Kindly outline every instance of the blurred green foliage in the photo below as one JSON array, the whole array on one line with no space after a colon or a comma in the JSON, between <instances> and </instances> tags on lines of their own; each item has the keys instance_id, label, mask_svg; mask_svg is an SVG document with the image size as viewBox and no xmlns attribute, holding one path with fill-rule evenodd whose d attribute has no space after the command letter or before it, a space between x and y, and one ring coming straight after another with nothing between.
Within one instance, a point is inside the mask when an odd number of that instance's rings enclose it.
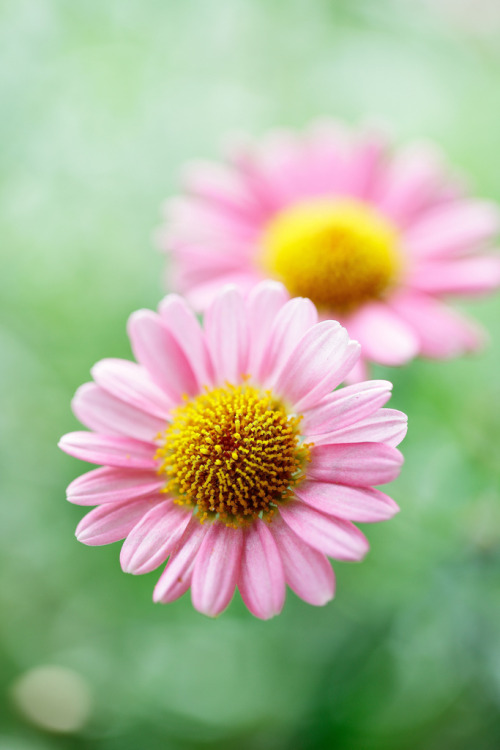
<instances>
[{"instance_id":1,"label":"blurred green foliage","mask_svg":"<svg viewBox=\"0 0 500 750\"><path fill-rule=\"evenodd\" d=\"M494 750L500 746L500 489L500 298L466 306L488 327L493 341L483 356L450 363L418 362L401 371L375 370L396 383L392 405L411 415L404 472L391 491L403 510L393 522L366 528L373 549L362 565L337 564L338 598L322 610L310 607L289 593L283 615L265 624L251 617L237 595L228 612L214 622L193 611L188 596L165 608L151 602L156 573L135 579L120 572L117 546L89 549L77 543L72 533L84 510L65 503L65 486L86 467L57 451L59 435L77 427L68 402L94 362L106 356L130 357L124 322L135 307L155 307L162 292L163 261L150 240L163 198L176 189L179 169L188 157L214 157L226 132L260 133L276 125L300 127L316 115L338 115L354 123L369 115L389 122L397 139L434 138L481 195L499 199L500 17L492 0L423 3L308 0L73 0L5 0L0 7L0 226L2 259L0 279L1 493L0 685L6 696L0 707L0 750L201 748L395 750ZM46 663L74 669L87 683L94 704L88 722L75 734L57 735L28 722L13 699L12 687L24 673Z\"/></svg>"}]
</instances>

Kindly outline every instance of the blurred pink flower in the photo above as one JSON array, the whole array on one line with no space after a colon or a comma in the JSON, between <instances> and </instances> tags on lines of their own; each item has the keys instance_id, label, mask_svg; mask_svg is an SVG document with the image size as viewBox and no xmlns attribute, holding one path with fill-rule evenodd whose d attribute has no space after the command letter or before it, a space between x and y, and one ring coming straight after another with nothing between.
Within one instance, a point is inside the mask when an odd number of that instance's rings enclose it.
<instances>
[{"instance_id":1,"label":"blurred pink flower","mask_svg":"<svg viewBox=\"0 0 500 750\"><path fill-rule=\"evenodd\" d=\"M282 284L270 281L257 284L246 299L234 286L221 289L209 307L203 329L186 303L176 295L166 296L157 313L142 309L131 316L128 329L137 363L116 359L101 360L92 370L94 381L79 388L72 403L75 415L91 432L73 432L61 438L60 447L72 456L102 466L78 478L68 486L68 499L75 504L98 506L82 518L75 535L88 545L103 545L125 539L120 555L122 570L136 574L148 573L170 558L154 590L154 601L172 602L191 586L193 605L204 614L217 615L227 606L237 585L250 612L264 619L279 613L284 603L286 583L309 604L323 605L334 596L334 574L326 555L342 560L360 560L368 550L367 540L351 521L373 522L391 518L398 509L393 500L371 486L390 482L398 476L403 459L396 446L406 434L406 416L399 411L381 408L389 399L392 386L388 381L370 381L334 391L358 360L359 346L336 321L319 321L315 307L308 299L291 299Z\"/></svg>"},{"instance_id":2,"label":"blurred pink flower","mask_svg":"<svg viewBox=\"0 0 500 750\"><path fill-rule=\"evenodd\" d=\"M186 174L187 195L166 202L166 224L159 234L159 244L172 256L174 285L196 309L203 310L223 283L234 283L246 291L264 277L282 281L293 296L310 297L324 318L338 319L362 345L362 359L386 365L402 365L417 355L446 359L477 348L482 338L478 328L441 301L449 295L472 295L492 290L500 285L500 257L488 254L499 225L499 212L492 203L467 197L430 147L410 146L391 152L382 134L368 130L350 133L334 122L313 125L302 137L288 132L274 132L257 144L232 148L228 165L193 164ZM366 376L361 361L351 380Z\"/></svg>"}]
</instances>

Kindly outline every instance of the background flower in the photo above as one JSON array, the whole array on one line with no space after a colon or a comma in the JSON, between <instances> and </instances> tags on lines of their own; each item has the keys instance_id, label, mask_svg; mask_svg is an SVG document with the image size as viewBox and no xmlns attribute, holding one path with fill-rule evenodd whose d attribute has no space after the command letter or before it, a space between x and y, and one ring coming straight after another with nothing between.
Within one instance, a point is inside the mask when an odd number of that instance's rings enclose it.
<instances>
[{"instance_id":1,"label":"background flower","mask_svg":"<svg viewBox=\"0 0 500 750\"><path fill-rule=\"evenodd\" d=\"M155 589L154 601L171 602L192 587L193 605L203 613L217 616L229 603L237 585L249 610L264 620L282 611L286 583L307 602L321 606L334 596L334 578L325 554L341 560L360 560L368 550L366 538L350 521L378 521L392 517L398 508L392 500L370 486L390 482L398 475L403 456L394 448L406 434L406 416L397 410L381 408L390 397L391 383L374 380L331 393L357 362L360 347L336 321L318 322L315 308L308 299L288 299L283 285L262 281L247 300L232 286L221 290L208 308L204 330L181 297L167 296L160 305L158 314L140 310L130 318L129 333L138 365L124 360L102 360L93 369L94 381L79 388L72 404L76 417L94 432L73 432L61 438L60 447L72 456L104 466L75 480L68 489L68 499L78 504L98 506L78 524L77 539L93 546L125 539L120 558L125 573L145 574L170 559Z\"/></svg>"},{"instance_id":2,"label":"background flower","mask_svg":"<svg viewBox=\"0 0 500 750\"><path fill-rule=\"evenodd\" d=\"M174 267L173 284L202 310L222 282L238 283L245 290L266 276L284 281L291 294L310 297L324 316L340 320L362 345L363 358L387 365L402 365L418 354L434 358L448 358L476 349L481 340L478 329L440 301L449 295L472 295L489 291L500 286L500 257L489 254L499 227L500 213L494 204L466 197L437 154L427 147L409 146L395 151L379 131L351 131L334 122L314 125L301 136L287 131L267 135L261 142L235 147L226 166L214 164L191 165L186 181L187 196L166 202L166 223L159 239L164 250L172 252ZM359 366L358 377L366 375Z\"/></svg>"}]
</instances>

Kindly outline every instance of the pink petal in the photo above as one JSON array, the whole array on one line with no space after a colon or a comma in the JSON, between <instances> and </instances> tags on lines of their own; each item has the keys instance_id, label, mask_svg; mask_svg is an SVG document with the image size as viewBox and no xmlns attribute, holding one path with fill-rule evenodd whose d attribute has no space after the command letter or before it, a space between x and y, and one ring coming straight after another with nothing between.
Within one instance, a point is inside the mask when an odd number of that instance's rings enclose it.
<instances>
[{"instance_id":1,"label":"pink petal","mask_svg":"<svg viewBox=\"0 0 500 750\"><path fill-rule=\"evenodd\" d=\"M167 564L154 589L153 598L155 602L167 603L173 601L183 595L190 586L196 557L202 541L207 531L207 527L202 525L196 517L191 517L189 523L171 555Z\"/></svg>"},{"instance_id":2,"label":"pink petal","mask_svg":"<svg viewBox=\"0 0 500 750\"><path fill-rule=\"evenodd\" d=\"M204 386L213 384L213 370L203 332L197 318L182 297L172 294L164 298L159 306L159 315L189 362L196 377L199 390Z\"/></svg>"},{"instance_id":3,"label":"pink petal","mask_svg":"<svg viewBox=\"0 0 500 750\"><path fill-rule=\"evenodd\" d=\"M293 133L285 130L275 130L266 134L259 145L259 152L256 167L261 180L265 184L268 198L275 210L279 210L284 207L302 199L308 190L307 151L300 138Z\"/></svg>"},{"instance_id":4,"label":"pink petal","mask_svg":"<svg viewBox=\"0 0 500 750\"><path fill-rule=\"evenodd\" d=\"M312 458L307 468L307 477L320 481L358 486L362 487L387 483L392 481L398 476L404 459L402 455L396 448L383 444L368 442L364 443L324 445L313 448L311 452Z\"/></svg>"},{"instance_id":5,"label":"pink petal","mask_svg":"<svg viewBox=\"0 0 500 750\"><path fill-rule=\"evenodd\" d=\"M158 567L172 551L182 536L190 520L192 513L176 505L169 499L152 508L148 513L144 515L129 533L121 549L120 560L121 566L124 572L136 574L148 573Z\"/></svg>"},{"instance_id":6,"label":"pink petal","mask_svg":"<svg viewBox=\"0 0 500 750\"><path fill-rule=\"evenodd\" d=\"M359 355L359 345L350 341L346 330L335 321L322 321L306 332L277 376L275 385L276 391L284 396L294 407L299 412L315 405L341 382L346 373L346 368L351 369L352 365Z\"/></svg>"},{"instance_id":7,"label":"pink petal","mask_svg":"<svg viewBox=\"0 0 500 750\"><path fill-rule=\"evenodd\" d=\"M184 172L184 181L189 192L223 210L244 218L258 218L258 208L254 197L244 181L236 171L232 171L216 163L197 161L188 165Z\"/></svg>"},{"instance_id":8,"label":"pink petal","mask_svg":"<svg viewBox=\"0 0 500 750\"><path fill-rule=\"evenodd\" d=\"M371 415L387 403L391 395L392 383L384 380L372 380L344 387L327 396L316 406L304 412L301 428L306 435L325 433L333 428L340 429Z\"/></svg>"},{"instance_id":9,"label":"pink petal","mask_svg":"<svg viewBox=\"0 0 500 750\"><path fill-rule=\"evenodd\" d=\"M257 519L244 533L244 542L240 576L238 586L243 600L250 611L257 617L261 619L268 619L280 613L283 607L285 598L285 579L280 555L276 544L270 530L263 521Z\"/></svg>"},{"instance_id":10,"label":"pink petal","mask_svg":"<svg viewBox=\"0 0 500 750\"><path fill-rule=\"evenodd\" d=\"M199 242L210 242L211 239L223 236L233 237L237 240L248 239L253 239L255 235L255 223L240 215L226 211L221 211L219 207L191 196L187 198L181 197L172 198L164 204L164 213L169 231L162 238L167 244L168 249L180 242L195 239Z\"/></svg>"},{"instance_id":11,"label":"pink petal","mask_svg":"<svg viewBox=\"0 0 500 750\"><path fill-rule=\"evenodd\" d=\"M500 216L498 208L492 203L486 201L472 200L446 202L427 212L406 232L404 243L406 251L418 257L443 257L463 254L476 249L486 242L490 242L500 229Z\"/></svg>"},{"instance_id":12,"label":"pink petal","mask_svg":"<svg viewBox=\"0 0 500 750\"><path fill-rule=\"evenodd\" d=\"M260 372L262 359L272 326L280 310L288 300L289 296L284 286L276 281L264 281L254 287L248 296L246 304L250 335L248 365L248 372L252 375Z\"/></svg>"},{"instance_id":13,"label":"pink petal","mask_svg":"<svg viewBox=\"0 0 500 750\"><path fill-rule=\"evenodd\" d=\"M443 260L445 261L435 260L419 265L413 272L408 282L410 286L431 294L479 294L493 290L500 286L500 257L472 257L463 259Z\"/></svg>"},{"instance_id":14,"label":"pink petal","mask_svg":"<svg viewBox=\"0 0 500 750\"><path fill-rule=\"evenodd\" d=\"M342 519L360 522L375 522L390 519L399 511L397 504L388 496L376 489L352 487L343 485L311 481L304 481L293 490L298 498L309 506L319 511Z\"/></svg>"},{"instance_id":15,"label":"pink petal","mask_svg":"<svg viewBox=\"0 0 500 750\"><path fill-rule=\"evenodd\" d=\"M112 503L100 506L87 513L78 525L75 533L77 538L81 542L91 546L100 546L118 541L126 537L141 517L147 513L156 504L162 500L162 496L153 497L119 503Z\"/></svg>"},{"instance_id":16,"label":"pink petal","mask_svg":"<svg viewBox=\"0 0 500 750\"><path fill-rule=\"evenodd\" d=\"M360 342L364 356L371 360L384 365L402 365L417 355L419 351L419 342L412 329L396 313L383 303L374 302L365 305L351 318L348 324L349 334Z\"/></svg>"},{"instance_id":17,"label":"pink petal","mask_svg":"<svg viewBox=\"0 0 500 750\"><path fill-rule=\"evenodd\" d=\"M199 283L191 287L183 286L181 288L188 302L195 310L202 311L207 310L214 299L219 293L221 289L229 285L236 287L244 294L248 294L254 286L262 280L262 276L252 271L245 268L245 270L236 272L230 271L219 276Z\"/></svg>"},{"instance_id":18,"label":"pink petal","mask_svg":"<svg viewBox=\"0 0 500 750\"><path fill-rule=\"evenodd\" d=\"M287 360L304 334L317 323L318 317L316 309L312 302L305 298L295 298L288 301L279 311L272 326L269 331L267 345L263 351L261 361L256 369L255 376L259 381L265 381L267 385L272 385L276 375Z\"/></svg>"},{"instance_id":19,"label":"pink petal","mask_svg":"<svg viewBox=\"0 0 500 750\"><path fill-rule=\"evenodd\" d=\"M78 389L72 402L72 408L75 415L84 425L90 429L104 434L129 436L139 440L152 442L157 434L164 430L166 425L165 421L144 412L116 398L94 383L86 383Z\"/></svg>"},{"instance_id":20,"label":"pink petal","mask_svg":"<svg viewBox=\"0 0 500 750\"><path fill-rule=\"evenodd\" d=\"M302 503L292 502L281 507L280 512L283 519L292 529L298 535L308 544L331 557L340 560L353 561L362 560L370 547L363 533L350 522L325 515Z\"/></svg>"},{"instance_id":21,"label":"pink petal","mask_svg":"<svg viewBox=\"0 0 500 750\"><path fill-rule=\"evenodd\" d=\"M362 419L354 424L319 435L308 435L308 439L312 441L315 446L326 444L343 443L374 442L384 443L391 446L397 446L406 435L408 418L405 414L397 410L389 409L381 409L375 413Z\"/></svg>"},{"instance_id":22,"label":"pink petal","mask_svg":"<svg viewBox=\"0 0 500 750\"><path fill-rule=\"evenodd\" d=\"M273 193L273 187L269 183L268 177L263 168L262 161L256 147L249 139L239 137L226 144L226 156L238 171L248 188L255 197L259 205L261 221L269 218L277 208L276 197Z\"/></svg>"},{"instance_id":23,"label":"pink petal","mask_svg":"<svg viewBox=\"0 0 500 750\"><path fill-rule=\"evenodd\" d=\"M201 284L219 282L219 292L220 290L220 279L227 274L240 274L245 271L251 261L255 248L252 242L235 242L233 238L221 237L209 245L205 241L201 244L195 241L191 241L178 248L175 254L178 264L174 274L176 285L183 289Z\"/></svg>"},{"instance_id":24,"label":"pink petal","mask_svg":"<svg viewBox=\"0 0 500 750\"><path fill-rule=\"evenodd\" d=\"M344 187L348 171L348 135L345 127L342 123L330 120L321 120L312 124L307 135L309 143L308 153L309 169L311 173L309 195L314 196L336 195L345 193Z\"/></svg>"},{"instance_id":25,"label":"pink petal","mask_svg":"<svg viewBox=\"0 0 500 750\"><path fill-rule=\"evenodd\" d=\"M221 613L228 605L232 597L239 576L243 542L243 533L241 529L233 529L215 521L207 530L196 559L191 586L193 606L199 611L210 616L215 616Z\"/></svg>"},{"instance_id":26,"label":"pink petal","mask_svg":"<svg viewBox=\"0 0 500 750\"><path fill-rule=\"evenodd\" d=\"M128 324L128 331L135 357L148 371L158 386L164 390L168 397L178 403L184 394L195 395L198 391L198 386L191 366L176 340L158 315L148 310L139 310L131 315Z\"/></svg>"},{"instance_id":27,"label":"pink petal","mask_svg":"<svg viewBox=\"0 0 500 750\"><path fill-rule=\"evenodd\" d=\"M167 419L173 403L162 390L153 383L146 369L133 362L117 359L104 359L95 364L91 371L93 378L97 384L117 398L141 410L161 419Z\"/></svg>"},{"instance_id":28,"label":"pink petal","mask_svg":"<svg viewBox=\"0 0 500 750\"><path fill-rule=\"evenodd\" d=\"M317 606L323 606L334 597L335 589L335 579L331 565L326 556L307 544L289 528L280 517L276 516L272 521L270 528L279 550L283 565L286 582L299 597L310 604Z\"/></svg>"},{"instance_id":29,"label":"pink petal","mask_svg":"<svg viewBox=\"0 0 500 750\"><path fill-rule=\"evenodd\" d=\"M154 445L126 437L101 435L96 433L83 431L70 433L62 437L58 445L65 452L81 460L91 463L124 468L154 470L157 466L154 457L156 449Z\"/></svg>"},{"instance_id":30,"label":"pink petal","mask_svg":"<svg viewBox=\"0 0 500 750\"><path fill-rule=\"evenodd\" d=\"M373 131L361 133L358 140L353 145L352 151L345 175L344 190L348 195L361 200L369 199L371 193L376 186L384 169L384 162L387 151L387 137L381 132Z\"/></svg>"},{"instance_id":31,"label":"pink petal","mask_svg":"<svg viewBox=\"0 0 500 750\"><path fill-rule=\"evenodd\" d=\"M425 144L417 144L403 149L396 155L386 170L384 183L380 185L375 198L378 208L395 220L396 223L406 225L420 212L424 210L439 198L439 192L444 179L442 161L435 149Z\"/></svg>"},{"instance_id":32,"label":"pink petal","mask_svg":"<svg viewBox=\"0 0 500 750\"><path fill-rule=\"evenodd\" d=\"M366 360L363 356L363 352L362 352L358 359L354 364L351 370L347 374L344 379L344 383L347 385L358 384L366 380L370 377L368 364Z\"/></svg>"},{"instance_id":33,"label":"pink petal","mask_svg":"<svg viewBox=\"0 0 500 750\"><path fill-rule=\"evenodd\" d=\"M164 479L151 471L124 470L120 468L104 467L90 471L74 480L67 488L67 501L80 505L99 505L105 503L121 502L150 495L159 491L165 483Z\"/></svg>"},{"instance_id":34,"label":"pink petal","mask_svg":"<svg viewBox=\"0 0 500 750\"><path fill-rule=\"evenodd\" d=\"M419 340L419 344L422 355L430 358L443 359L451 358L467 352L474 352L484 344L484 336L478 327L444 304L424 294L407 292L391 300L391 305L397 313L414 331Z\"/></svg>"},{"instance_id":35,"label":"pink petal","mask_svg":"<svg viewBox=\"0 0 500 750\"><path fill-rule=\"evenodd\" d=\"M220 386L227 382L234 384L240 382L242 376L247 372L248 360L248 327L244 300L241 293L235 288L230 286L220 291L207 311L205 321L206 336L214 367L216 381Z\"/></svg>"}]
</instances>

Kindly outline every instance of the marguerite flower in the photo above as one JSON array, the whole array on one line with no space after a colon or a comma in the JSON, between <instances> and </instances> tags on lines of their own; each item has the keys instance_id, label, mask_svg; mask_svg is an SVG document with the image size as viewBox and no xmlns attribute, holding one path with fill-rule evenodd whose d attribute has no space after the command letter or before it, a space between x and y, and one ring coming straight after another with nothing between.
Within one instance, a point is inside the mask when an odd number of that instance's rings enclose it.
<instances>
[{"instance_id":1,"label":"marguerite flower","mask_svg":"<svg viewBox=\"0 0 500 750\"><path fill-rule=\"evenodd\" d=\"M246 300L234 286L222 289L208 308L203 329L186 303L175 294L165 297L157 314L143 309L131 315L128 328L136 363L117 359L101 360L92 370L94 381L79 388L72 404L77 418L91 430L64 435L59 447L77 458L102 466L72 481L67 492L70 502L98 506L85 516L75 531L79 540L93 546L125 539L119 555L124 572L147 574L170 558L154 590L154 601L171 602L191 587L193 605L204 614L217 615L227 606L237 585L248 608L257 617L268 618L282 610L286 583L309 604L322 605L334 596L334 575L326 555L341 560L360 560L369 548L366 538L351 521L372 522L390 518L398 509L394 501L372 486L392 481L400 471L402 457L396 446L406 434L406 416L399 411L381 408L390 397L391 383L373 380L334 391L357 361L359 346L336 321L318 321L316 309L308 299L289 299L283 285L269 281L256 286Z\"/></svg>"},{"instance_id":2,"label":"marguerite flower","mask_svg":"<svg viewBox=\"0 0 500 750\"><path fill-rule=\"evenodd\" d=\"M196 309L204 309L222 283L234 283L247 290L264 277L282 281L292 296L310 297L323 317L339 320L361 344L363 359L387 365L401 365L418 354L433 358L448 358L476 348L482 339L477 328L441 301L450 295L468 295L490 291L500 285L500 259L488 253L499 225L499 212L493 204L464 196L435 153L422 147L409 147L391 152L382 136L366 131L348 135L339 125L329 123L315 126L302 137L285 132L271 135L257 145L234 148L228 165L194 164L187 174L187 196L166 202L167 221L158 238L162 248L172 253L174 283ZM363 376L363 368L358 367L357 378Z\"/></svg>"}]
</instances>

